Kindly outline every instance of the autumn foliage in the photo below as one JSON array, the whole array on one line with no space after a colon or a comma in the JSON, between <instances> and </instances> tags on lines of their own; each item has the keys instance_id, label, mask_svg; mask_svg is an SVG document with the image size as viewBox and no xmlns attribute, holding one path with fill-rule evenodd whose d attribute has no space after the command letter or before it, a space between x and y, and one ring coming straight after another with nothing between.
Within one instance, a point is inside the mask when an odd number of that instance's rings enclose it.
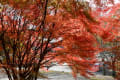
<instances>
[{"instance_id":1,"label":"autumn foliage","mask_svg":"<svg viewBox=\"0 0 120 80\"><path fill-rule=\"evenodd\" d=\"M91 74L92 70L91 69L97 61L96 56L99 52L108 50L111 51L114 49L117 49L116 46L111 48L102 48L100 43L99 42L100 39L104 41L104 43L113 41L114 39L118 40L119 32L118 27L119 29L119 24L113 24L119 22L118 17L119 19L119 15L114 13L118 8L119 6L118 4L114 11L111 10L105 17L104 15L108 10L113 9L106 6L106 4L99 0L93 0L93 4L97 6L98 8L93 9L90 5L92 1L90 2L75 0L67 1L69 0L2 0L0 1L3 6L1 7L0 16L0 67L3 68L8 76L9 80L36 80L39 74L39 69L45 68L46 66L50 66L51 61L52 62L56 62L60 64L67 63L70 68L71 68L73 72L73 76L76 77L79 72L83 76L87 77ZM108 0L110 5L111 4L115 4L113 0ZM99 8L104 6L107 10L103 10ZM100 13L103 13L103 16L100 16ZM116 51L115 55L119 55ZM111 13L115 15L110 15ZM115 18L111 18L115 16Z\"/></svg>"}]
</instances>

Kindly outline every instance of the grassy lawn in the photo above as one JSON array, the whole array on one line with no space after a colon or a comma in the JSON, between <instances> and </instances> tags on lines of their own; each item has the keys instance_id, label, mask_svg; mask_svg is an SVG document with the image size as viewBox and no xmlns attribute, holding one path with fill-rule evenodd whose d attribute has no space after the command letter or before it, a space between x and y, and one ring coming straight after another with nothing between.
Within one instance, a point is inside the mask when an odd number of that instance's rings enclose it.
<instances>
[{"instance_id":1,"label":"grassy lawn","mask_svg":"<svg viewBox=\"0 0 120 80\"><path fill-rule=\"evenodd\" d=\"M108 76L98 75L95 77L91 77L91 79L89 80L113 80L115 79L111 76Z\"/></svg>"}]
</instances>

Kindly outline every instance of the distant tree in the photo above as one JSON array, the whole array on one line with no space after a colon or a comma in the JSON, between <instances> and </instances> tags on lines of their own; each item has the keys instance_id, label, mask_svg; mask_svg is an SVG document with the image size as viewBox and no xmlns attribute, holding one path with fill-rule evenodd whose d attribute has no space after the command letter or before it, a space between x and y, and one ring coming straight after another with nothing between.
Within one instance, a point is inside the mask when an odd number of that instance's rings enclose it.
<instances>
[{"instance_id":1,"label":"distant tree","mask_svg":"<svg viewBox=\"0 0 120 80\"><path fill-rule=\"evenodd\" d=\"M67 63L71 68L73 72L74 77L76 77L76 74L79 73L84 76L87 77L91 74L90 70L93 66L96 61L96 54L100 51L98 42L96 37L97 35L101 36L104 40L108 39L110 34L109 31L100 26L100 25L95 17L99 17L95 13L93 17L93 15L94 11L90 8L89 3L84 1L74 0L69 1L67 0L0 0L1 4L12 8L3 7L1 10L0 15L0 52L1 56L0 61L0 67L3 68L8 76L9 80L37 80L37 78L39 74L39 69L43 69L46 65L49 66L51 62L57 62L60 64ZM95 3L100 1L96 0Z\"/></svg>"},{"instance_id":2,"label":"distant tree","mask_svg":"<svg viewBox=\"0 0 120 80\"><path fill-rule=\"evenodd\" d=\"M120 49L119 51L120 45L120 32L119 34L120 29L119 26L120 28L119 22L120 24L119 17L120 12L119 10L120 4L116 4L116 5L109 7L105 9L103 9L102 14L103 14L100 20L101 20L101 26L105 27L104 28L104 33L106 33L102 36L101 37L103 41L103 45L104 45L106 46L101 48L103 49L101 50L110 52L111 56L109 56L110 60L105 62L106 65L107 63L110 67L111 70L112 68L112 73L113 77L117 78L119 80L120 78L119 76L120 72L119 66L120 54L119 56Z\"/></svg>"}]
</instances>

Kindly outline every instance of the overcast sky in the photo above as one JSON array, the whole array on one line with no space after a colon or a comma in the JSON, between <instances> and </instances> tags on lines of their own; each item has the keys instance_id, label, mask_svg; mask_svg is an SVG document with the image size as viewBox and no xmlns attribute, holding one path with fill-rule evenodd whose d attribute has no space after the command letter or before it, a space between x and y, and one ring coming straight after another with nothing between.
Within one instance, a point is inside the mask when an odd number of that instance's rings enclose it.
<instances>
[{"instance_id":1,"label":"overcast sky","mask_svg":"<svg viewBox=\"0 0 120 80\"><path fill-rule=\"evenodd\" d=\"M119 3L120 1L120 0L115 0L115 3Z\"/></svg>"}]
</instances>

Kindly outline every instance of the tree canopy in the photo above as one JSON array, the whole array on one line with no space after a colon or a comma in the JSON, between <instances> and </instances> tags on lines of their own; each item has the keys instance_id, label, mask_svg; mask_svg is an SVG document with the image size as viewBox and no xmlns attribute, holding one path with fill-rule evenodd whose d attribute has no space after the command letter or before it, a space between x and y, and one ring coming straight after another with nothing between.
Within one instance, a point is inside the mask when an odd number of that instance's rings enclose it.
<instances>
[{"instance_id":1,"label":"tree canopy","mask_svg":"<svg viewBox=\"0 0 120 80\"><path fill-rule=\"evenodd\" d=\"M114 0L105 0L107 1L97 0L88 1L80 0L1 0L0 3L2 4L0 12L0 56L1 54L0 64L1 68L4 68L8 76L9 80L36 80L38 75L39 69L50 65L51 62L58 62L59 64L66 63L69 65L73 72L74 77L76 77L76 74L79 73L84 76L88 77L91 73L90 71L91 69L97 61L96 56L99 52L107 50L112 50L108 48L101 48L101 44L100 44L99 40L103 40L104 43L112 41L115 39L118 40L119 32L119 23L118 25L119 19L119 12L115 12L119 9L119 5L114 6L112 7L108 7L107 4L111 4L114 5ZM95 7L92 6L95 5Z\"/></svg>"}]
</instances>

